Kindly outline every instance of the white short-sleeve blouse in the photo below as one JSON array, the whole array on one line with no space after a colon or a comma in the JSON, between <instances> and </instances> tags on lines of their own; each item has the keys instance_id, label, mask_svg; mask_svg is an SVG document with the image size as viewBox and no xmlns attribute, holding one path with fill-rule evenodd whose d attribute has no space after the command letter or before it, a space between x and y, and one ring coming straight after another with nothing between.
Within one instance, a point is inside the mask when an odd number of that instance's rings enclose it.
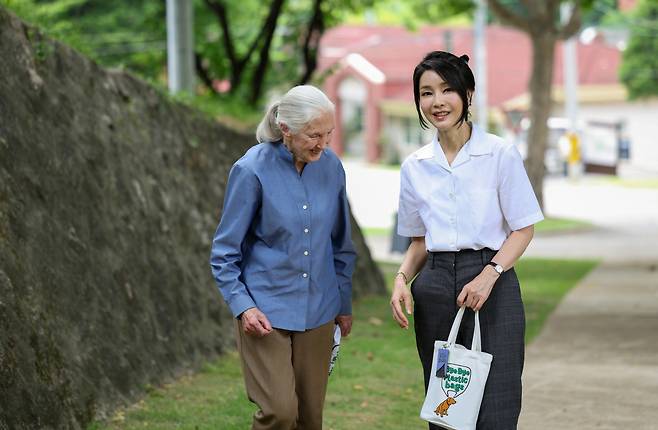
<instances>
[{"instance_id":1,"label":"white short-sleeve blouse","mask_svg":"<svg viewBox=\"0 0 658 430\"><path fill-rule=\"evenodd\" d=\"M471 137L461 149L450 166L436 136L432 142L413 153L402 163L398 223L398 234L409 237L425 236L427 251L452 251L488 248L498 251L510 232L537 223L544 218L523 165L523 161L516 147L497 136L486 133L477 126L473 126Z\"/></svg>"}]
</instances>

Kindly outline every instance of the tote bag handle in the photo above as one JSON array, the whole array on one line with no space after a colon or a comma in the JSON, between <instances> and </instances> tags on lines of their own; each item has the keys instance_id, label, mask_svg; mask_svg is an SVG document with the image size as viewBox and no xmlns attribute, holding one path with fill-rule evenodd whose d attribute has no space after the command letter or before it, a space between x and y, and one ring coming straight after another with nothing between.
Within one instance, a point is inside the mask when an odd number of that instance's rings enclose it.
<instances>
[{"instance_id":1,"label":"tote bag handle","mask_svg":"<svg viewBox=\"0 0 658 430\"><path fill-rule=\"evenodd\" d=\"M448 344L451 346L455 344L457 336L465 310L465 306L462 306L459 310L453 322L448 339ZM473 337L472 341L471 350L474 351L481 352L481 336L480 332L479 311L475 311L475 320Z\"/></svg>"}]
</instances>

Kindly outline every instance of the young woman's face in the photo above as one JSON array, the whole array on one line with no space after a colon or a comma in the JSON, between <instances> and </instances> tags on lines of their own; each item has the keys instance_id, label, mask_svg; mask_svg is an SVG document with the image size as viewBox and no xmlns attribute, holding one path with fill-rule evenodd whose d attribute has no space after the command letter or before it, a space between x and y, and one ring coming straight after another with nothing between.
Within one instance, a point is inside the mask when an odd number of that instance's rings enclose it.
<instances>
[{"instance_id":1,"label":"young woman's face","mask_svg":"<svg viewBox=\"0 0 658 430\"><path fill-rule=\"evenodd\" d=\"M316 161L320 159L323 151L328 145L331 139L335 125L334 116L333 112L325 112L308 123L297 133L293 133L285 126L283 132L289 149L295 157L296 162L301 163L308 163Z\"/></svg>"},{"instance_id":2,"label":"young woman's face","mask_svg":"<svg viewBox=\"0 0 658 430\"><path fill-rule=\"evenodd\" d=\"M456 126L458 123L464 108L462 100L458 92L452 88L439 74L432 70L427 70L421 76L419 80L419 93L420 97L419 102L421 110L427 120L436 128L440 131L446 131Z\"/></svg>"}]
</instances>

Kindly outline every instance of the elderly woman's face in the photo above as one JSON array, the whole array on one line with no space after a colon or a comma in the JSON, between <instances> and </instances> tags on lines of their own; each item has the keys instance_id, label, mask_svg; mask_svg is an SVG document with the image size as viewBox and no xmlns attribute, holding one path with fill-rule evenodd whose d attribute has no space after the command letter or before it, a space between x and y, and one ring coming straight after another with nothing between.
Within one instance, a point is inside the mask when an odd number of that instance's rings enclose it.
<instances>
[{"instance_id":1,"label":"elderly woman's face","mask_svg":"<svg viewBox=\"0 0 658 430\"><path fill-rule=\"evenodd\" d=\"M284 131L284 135L289 149L295 157L296 164L310 163L320 159L323 151L328 145L332 137L335 125L334 118L334 114L330 112L326 112L312 120L303 128L299 132L295 133L289 131Z\"/></svg>"}]
</instances>

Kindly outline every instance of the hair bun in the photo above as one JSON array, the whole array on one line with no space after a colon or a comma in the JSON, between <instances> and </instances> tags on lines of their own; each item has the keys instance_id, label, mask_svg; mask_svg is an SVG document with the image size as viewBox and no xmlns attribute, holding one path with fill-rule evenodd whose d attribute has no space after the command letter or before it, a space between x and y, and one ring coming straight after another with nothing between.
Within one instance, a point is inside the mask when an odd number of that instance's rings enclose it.
<instances>
[{"instance_id":1,"label":"hair bun","mask_svg":"<svg viewBox=\"0 0 658 430\"><path fill-rule=\"evenodd\" d=\"M469 56L465 54L464 54L459 57L459 58L465 62L468 63L469 61Z\"/></svg>"}]
</instances>

